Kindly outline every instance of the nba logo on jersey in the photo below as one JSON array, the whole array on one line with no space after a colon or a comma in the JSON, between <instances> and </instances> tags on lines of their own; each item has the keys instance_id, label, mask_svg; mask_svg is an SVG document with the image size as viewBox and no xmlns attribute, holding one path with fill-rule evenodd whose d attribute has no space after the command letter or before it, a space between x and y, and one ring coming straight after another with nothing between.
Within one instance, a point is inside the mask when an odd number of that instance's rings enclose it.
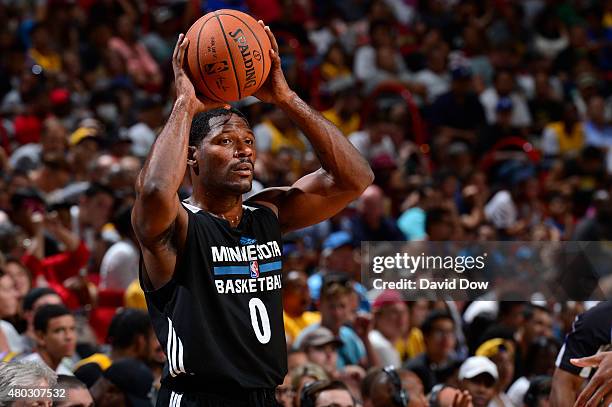
<instances>
[{"instance_id":1,"label":"nba logo on jersey","mask_svg":"<svg viewBox=\"0 0 612 407\"><path fill-rule=\"evenodd\" d=\"M256 261L251 261L250 264L250 277L253 278L258 278L260 274L259 271L258 262Z\"/></svg>"}]
</instances>

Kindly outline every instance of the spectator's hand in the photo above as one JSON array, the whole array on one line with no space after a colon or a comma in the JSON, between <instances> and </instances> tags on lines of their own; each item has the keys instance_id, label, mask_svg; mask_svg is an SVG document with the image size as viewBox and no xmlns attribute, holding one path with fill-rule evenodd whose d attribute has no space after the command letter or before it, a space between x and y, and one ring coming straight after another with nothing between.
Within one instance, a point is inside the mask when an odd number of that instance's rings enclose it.
<instances>
[{"instance_id":1,"label":"spectator's hand","mask_svg":"<svg viewBox=\"0 0 612 407\"><path fill-rule=\"evenodd\" d=\"M269 39L272 46L272 50L270 50L270 58L272 62L271 68L267 78L258 91L253 95L263 102L277 104L291 95L291 90L286 80L281 67L281 60L279 54L279 50L277 42L269 27L264 24L262 20L257 21L264 29Z\"/></svg>"},{"instance_id":2,"label":"spectator's hand","mask_svg":"<svg viewBox=\"0 0 612 407\"><path fill-rule=\"evenodd\" d=\"M44 221L46 230L56 239L64 244L67 251L71 252L77 249L79 245L80 241L79 236L74 233L69 229L62 224L56 211L46 214Z\"/></svg>"},{"instance_id":3,"label":"spectator's hand","mask_svg":"<svg viewBox=\"0 0 612 407\"><path fill-rule=\"evenodd\" d=\"M177 100L182 99L187 102L188 108L194 114L210 110L215 108L227 106L226 104L213 101L197 95L193 84L184 70L184 59L189 41L184 34L180 34L173 53L172 62L175 79L175 85Z\"/></svg>"},{"instance_id":4,"label":"spectator's hand","mask_svg":"<svg viewBox=\"0 0 612 407\"><path fill-rule=\"evenodd\" d=\"M33 212L35 213L31 213L30 220L31 218L31 222L34 232L34 234L37 235L41 234L44 230L43 225L44 227L44 215L39 212Z\"/></svg>"},{"instance_id":5,"label":"spectator's hand","mask_svg":"<svg viewBox=\"0 0 612 407\"><path fill-rule=\"evenodd\" d=\"M56 235L59 228L63 228L63 226L60 222L57 212L50 212L45 216L44 221L45 227L51 234L55 236Z\"/></svg>"},{"instance_id":6,"label":"spectator's hand","mask_svg":"<svg viewBox=\"0 0 612 407\"><path fill-rule=\"evenodd\" d=\"M347 365L340 373L341 380L348 381L353 381L359 383L365 378L366 374L365 370L361 367L356 365Z\"/></svg>"},{"instance_id":7,"label":"spectator's hand","mask_svg":"<svg viewBox=\"0 0 612 407\"><path fill-rule=\"evenodd\" d=\"M473 407L472 398L469 392L465 390L463 391L450 386L446 386L439 391L437 398L437 406L442 407ZM429 401L432 403L433 399Z\"/></svg>"},{"instance_id":8,"label":"spectator's hand","mask_svg":"<svg viewBox=\"0 0 612 407\"><path fill-rule=\"evenodd\" d=\"M356 333L362 340L367 337L373 326L373 320L371 314L364 312L359 312L356 317L353 324L353 328Z\"/></svg>"},{"instance_id":9,"label":"spectator's hand","mask_svg":"<svg viewBox=\"0 0 612 407\"><path fill-rule=\"evenodd\" d=\"M63 284L67 289L74 293L78 300L80 305L93 304L96 294L94 290L96 289L90 285L85 277L78 275L66 279Z\"/></svg>"},{"instance_id":10,"label":"spectator's hand","mask_svg":"<svg viewBox=\"0 0 612 407\"><path fill-rule=\"evenodd\" d=\"M602 352L592 356L576 359L570 359L571 363L579 367L599 367L595 373L581 393L575 402L574 407L596 407L600 405L607 406L612 402L612 351Z\"/></svg>"},{"instance_id":11,"label":"spectator's hand","mask_svg":"<svg viewBox=\"0 0 612 407\"><path fill-rule=\"evenodd\" d=\"M468 391L464 390L465 391L457 391L454 396L453 400L452 407L471 407L472 405L472 397Z\"/></svg>"}]
</instances>

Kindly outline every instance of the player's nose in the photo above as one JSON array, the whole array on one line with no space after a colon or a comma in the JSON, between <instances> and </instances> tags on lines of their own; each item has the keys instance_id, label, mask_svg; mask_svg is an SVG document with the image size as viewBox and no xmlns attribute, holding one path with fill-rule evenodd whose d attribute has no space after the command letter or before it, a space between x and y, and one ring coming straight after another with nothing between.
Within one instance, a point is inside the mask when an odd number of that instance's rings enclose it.
<instances>
[{"instance_id":1,"label":"player's nose","mask_svg":"<svg viewBox=\"0 0 612 407\"><path fill-rule=\"evenodd\" d=\"M249 144L242 142L238 142L240 143L236 143L235 157L236 156L240 158L245 157L251 157L253 154L253 146Z\"/></svg>"}]
</instances>

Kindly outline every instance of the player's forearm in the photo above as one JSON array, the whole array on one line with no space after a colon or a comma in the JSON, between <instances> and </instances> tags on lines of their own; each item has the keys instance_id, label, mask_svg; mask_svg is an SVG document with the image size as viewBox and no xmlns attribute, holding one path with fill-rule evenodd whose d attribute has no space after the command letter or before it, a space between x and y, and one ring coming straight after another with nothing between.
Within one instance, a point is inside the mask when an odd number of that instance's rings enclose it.
<instances>
[{"instance_id":1,"label":"player's forearm","mask_svg":"<svg viewBox=\"0 0 612 407\"><path fill-rule=\"evenodd\" d=\"M279 101L279 106L290 118L307 136L324 170L331 176L338 187L348 190L362 191L373 182L374 176L368 163L359 152L348 140L336 126L323 117L320 113L313 109L293 92Z\"/></svg>"},{"instance_id":2,"label":"player's forearm","mask_svg":"<svg viewBox=\"0 0 612 407\"><path fill-rule=\"evenodd\" d=\"M169 200L174 199L183 179L187 160L189 134L193 113L192 109L187 102L179 98L175 103L168 121L154 143L137 181L136 190L140 196L155 196Z\"/></svg>"}]
</instances>

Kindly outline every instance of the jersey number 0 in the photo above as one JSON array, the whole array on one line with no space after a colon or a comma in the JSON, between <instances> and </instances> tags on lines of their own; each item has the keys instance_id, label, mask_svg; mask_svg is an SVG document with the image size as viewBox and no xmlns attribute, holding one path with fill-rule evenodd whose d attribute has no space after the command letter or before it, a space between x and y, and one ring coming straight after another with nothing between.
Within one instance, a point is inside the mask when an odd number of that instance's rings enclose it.
<instances>
[{"instance_id":1,"label":"jersey number 0","mask_svg":"<svg viewBox=\"0 0 612 407\"><path fill-rule=\"evenodd\" d=\"M266 344L270 341L271 337L271 331L269 319L268 315L267 310L264 303L258 298L253 297L249 302L250 315L252 326L255 334L260 343ZM260 327L258 313L261 319L261 330Z\"/></svg>"}]
</instances>

